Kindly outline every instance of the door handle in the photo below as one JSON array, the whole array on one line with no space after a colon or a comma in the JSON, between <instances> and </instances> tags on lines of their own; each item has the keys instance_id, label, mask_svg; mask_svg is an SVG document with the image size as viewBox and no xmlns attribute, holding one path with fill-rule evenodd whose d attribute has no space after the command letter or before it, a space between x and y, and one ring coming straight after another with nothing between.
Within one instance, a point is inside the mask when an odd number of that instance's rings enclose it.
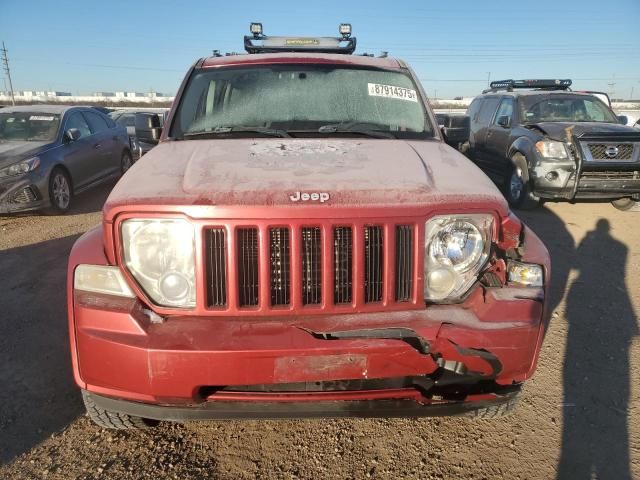
<instances>
[{"instance_id":1,"label":"door handle","mask_svg":"<svg viewBox=\"0 0 640 480\"><path fill-rule=\"evenodd\" d=\"M99 143L95 144L94 145L94 149L99 149L101 148L101 144Z\"/></svg>"}]
</instances>

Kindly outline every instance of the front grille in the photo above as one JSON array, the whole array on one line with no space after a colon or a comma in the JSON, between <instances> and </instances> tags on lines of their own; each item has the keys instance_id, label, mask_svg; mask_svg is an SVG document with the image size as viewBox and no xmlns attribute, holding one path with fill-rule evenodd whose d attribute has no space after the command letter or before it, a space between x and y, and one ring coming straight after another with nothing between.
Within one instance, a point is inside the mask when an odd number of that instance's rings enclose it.
<instances>
[{"instance_id":1,"label":"front grille","mask_svg":"<svg viewBox=\"0 0 640 480\"><path fill-rule=\"evenodd\" d=\"M13 195L12 200L13 203L19 203L24 204L34 202L38 200L38 196L33 187L28 186L19 191Z\"/></svg>"},{"instance_id":2,"label":"front grille","mask_svg":"<svg viewBox=\"0 0 640 480\"><path fill-rule=\"evenodd\" d=\"M289 305L290 299L290 241L288 228L271 228L270 231L270 273L271 305Z\"/></svg>"},{"instance_id":3,"label":"front grille","mask_svg":"<svg viewBox=\"0 0 640 480\"><path fill-rule=\"evenodd\" d=\"M608 160L612 161L619 160L631 160L633 157L634 145L631 143L609 144L611 143L588 143L587 146L591 154L591 157L595 160ZM612 150L617 149L617 154L612 156L607 156L607 151L608 149Z\"/></svg>"},{"instance_id":4,"label":"front grille","mask_svg":"<svg viewBox=\"0 0 640 480\"><path fill-rule=\"evenodd\" d=\"M382 228L378 226L367 226L365 230L364 243L365 241L365 300L367 303L380 301L382 297L383 280L382 276L383 270L383 235Z\"/></svg>"},{"instance_id":5,"label":"front grille","mask_svg":"<svg viewBox=\"0 0 640 480\"><path fill-rule=\"evenodd\" d=\"M227 303L226 259L225 229L221 228L214 228L206 231L205 243L208 268L208 287L207 291L208 297L208 305L212 307L224 307Z\"/></svg>"},{"instance_id":6,"label":"front grille","mask_svg":"<svg viewBox=\"0 0 640 480\"><path fill-rule=\"evenodd\" d=\"M258 247L258 230L255 228L239 228L236 233L237 235L237 267L239 302L240 306L258 306L259 292Z\"/></svg>"},{"instance_id":7,"label":"front grille","mask_svg":"<svg viewBox=\"0 0 640 480\"><path fill-rule=\"evenodd\" d=\"M304 305L312 305L321 303L322 282L321 277L322 250L321 245L321 232L319 227L306 227L302 229L302 248L301 252L302 258L302 296Z\"/></svg>"},{"instance_id":8,"label":"front grille","mask_svg":"<svg viewBox=\"0 0 640 480\"><path fill-rule=\"evenodd\" d=\"M352 279L353 275L352 252L353 246L352 229L349 227L336 227L333 232L334 252L334 302L337 304L347 304L352 302Z\"/></svg>"},{"instance_id":9,"label":"front grille","mask_svg":"<svg viewBox=\"0 0 640 480\"><path fill-rule=\"evenodd\" d=\"M247 315L259 314L272 309L281 313L295 312L299 307L308 306L325 313L335 307L337 312L368 307L373 310L379 305L389 306L395 304L397 309L406 308L406 303L416 302L417 269L416 222L398 224L382 222L367 224L360 221L342 221L337 224L320 219L315 225L287 224L244 226L235 222L231 225L205 227L203 235L207 307L212 310L226 310L243 309Z\"/></svg>"},{"instance_id":10,"label":"front grille","mask_svg":"<svg viewBox=\"0 0 640 480\"><path fill-rule=\"evenodd\" d=\"M397 302L406 302L411 300L413 288L413 229L411 225L398 225L396 228L396 255L395 259L396 279L396 288L395 297Z\"/></svg>"}]
</instances>

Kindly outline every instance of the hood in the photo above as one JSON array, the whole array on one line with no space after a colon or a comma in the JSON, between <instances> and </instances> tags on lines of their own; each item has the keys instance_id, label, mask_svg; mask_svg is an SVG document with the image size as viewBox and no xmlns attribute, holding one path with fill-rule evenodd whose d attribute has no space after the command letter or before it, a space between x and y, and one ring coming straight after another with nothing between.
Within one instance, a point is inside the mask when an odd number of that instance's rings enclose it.
<instances>
[{"instance_id":1,"label":"hood","mask_svg":"<svg viewBox=\"0 0 640 480\"><path fill-rule=\"evenodd\" d=\"M19 141L0 141L0 168L7 166L35 155L42 151L44 148L49 146L49 142Z\"/></svg>"},{"instance_id":2,"label":"hood","mask_svg":"<svg viewBox=\"0 0 640 480\"><path fill-rule=\"evenodd\" d=\"M105 212L122 205L203 205L226 206L285 206L289 207L342 205L349 206L382 206L423 205L447 202L458 204L477 199L492 202L499 211L506 206L500 193L486 176L463 155L439 141L411 141L376 139L226 139L222 140L199 140L163 142L139 160L116 185L105 206ZM292 201L304 193L318 195L303 201Z\"/></svg>"},{"instance_id":3,"label":"hood","mask_svg":"<svg viewBox=\"0 0 640 480\"><path fill-rule=\"evenodd\" d=\"M637 135L637 131L631 127L619 124L599 122L539 122L541 123L528 124L527 128L536 128L540 130L546 135L552 139L566 142L567 138L566 130L570 127L574 135L579 136L583 134L590 135L623 134L632 133Z\"/></svg>"}]
</instances>

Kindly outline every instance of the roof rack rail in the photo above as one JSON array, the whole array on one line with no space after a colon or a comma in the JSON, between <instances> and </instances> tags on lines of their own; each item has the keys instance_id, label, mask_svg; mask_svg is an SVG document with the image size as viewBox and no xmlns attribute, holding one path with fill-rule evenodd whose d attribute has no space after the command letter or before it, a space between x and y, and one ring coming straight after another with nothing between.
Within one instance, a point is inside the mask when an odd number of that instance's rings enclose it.
<instances>
[{"instance_id":1,"label":"roof rack rail","mask_svg":"<svg viewBox=\"0 0 640 480\"><path fill-rule=\"evenodd\" d=\"M494 81L490 83L490 88L483 91L483 93L495 92L504 90L508 91L512 91L515 89L527 89L550 90L569 90L573 80L567 79L542 79L516 80L510 79L506 80Z\"/></svg>"},{"instance_id":2,"label":"roof rack rail","mask_svg":"<svg viewBox=\"0 0 640 480\"><path fill-rule=\"evenodd\" d=\"M251 23L249 28L252 35L244 36L244 45L245 49L249 54L266 53L297 52L330 53L351 54L355 51L356 45L356 38L351 36L351 25L346 23L340 24L339 31L341 37L299 37L269 36L263 35L262 23Z\"/></svg>"}]
</instances>

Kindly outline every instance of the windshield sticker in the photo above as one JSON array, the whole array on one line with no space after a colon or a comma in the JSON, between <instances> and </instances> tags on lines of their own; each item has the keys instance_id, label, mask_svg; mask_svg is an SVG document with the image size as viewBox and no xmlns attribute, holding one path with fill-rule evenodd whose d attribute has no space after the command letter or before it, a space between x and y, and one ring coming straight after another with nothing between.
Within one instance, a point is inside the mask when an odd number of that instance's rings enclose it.
<instances>
[{"instance_id":1,"label":"windshield sticker","mask_svg":"<svg viewBox=\"0 0 640 480\"><path fill-rule=\"evenodd\" d=\"M375 96L399 99L408 101L417 102L417 95L415 90L401 87L372 83L368 83L368 92L369 96Z\"/></svg>"},{"instance_id":2,"label":"windshield sticker","mask_svg":"<svg viewBox=\"0 0 640 480\"><path fill-rule=\"evenodd\" d=\"M30 122L31 121L54 121L55 117L53 116L41 116L33 115L29 117Z\"/></svg>"}]
</instances>

